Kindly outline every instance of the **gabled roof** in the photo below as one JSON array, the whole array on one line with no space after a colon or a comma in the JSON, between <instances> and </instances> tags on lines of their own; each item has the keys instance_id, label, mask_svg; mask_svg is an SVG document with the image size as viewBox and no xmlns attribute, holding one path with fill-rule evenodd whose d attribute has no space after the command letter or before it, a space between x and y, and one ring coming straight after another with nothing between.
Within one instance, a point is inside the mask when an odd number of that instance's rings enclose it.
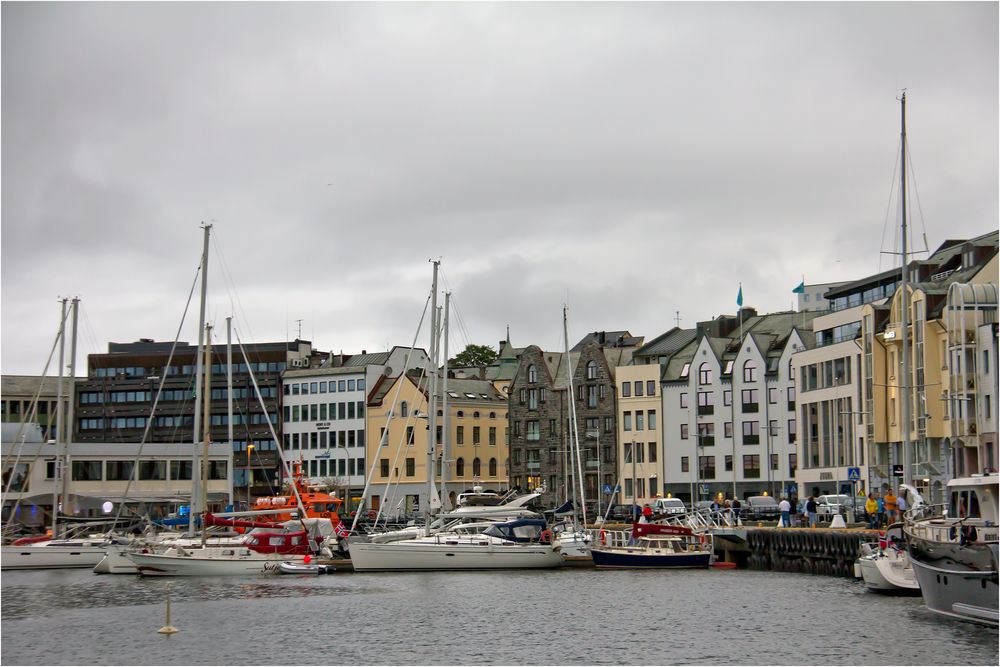
<instances>
[{"instance_id":1,"label":"gabled roof","mask_svg":"<svg viewBox=\"0 0 1000 667\"><path fill-rule=\"evenodd\" d=\"M391 352L380 352L378 353L370 353L353 355L344 362L344 366L351 367L355 367L373 365L384 365L389 359Z\"/></svg>"},{"instance_id":2,"label":"gabled roof","mask_svg":"<svg viewBox=\"0 0 1000 667\"><path fill-rule=\"evenodd\" d=\"M637 347L642 345L643 341L643 337L639 336L633 336L627 331L595 331L587 334L575 345L571 348L570 352L579 352L583 347L592 342L602 347Z\"/></svg>"},{"instance_id":3,"label":"gabled roof","mask_svg":"<svg viewBox=\"0 0 1000 667\"><path fill-rule=\"evenodd\" d=\"M649 357L670 356L691 342L697 335L697 329L682 329L675 327L635 350L633 357Z\"/></svg>"}]
</instances>

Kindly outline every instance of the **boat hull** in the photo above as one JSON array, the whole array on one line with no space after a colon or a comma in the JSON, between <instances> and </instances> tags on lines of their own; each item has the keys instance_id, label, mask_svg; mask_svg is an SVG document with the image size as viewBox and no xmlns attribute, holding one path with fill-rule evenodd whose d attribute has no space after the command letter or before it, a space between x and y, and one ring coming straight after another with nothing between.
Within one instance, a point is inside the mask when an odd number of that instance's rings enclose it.
<instances>
[{"instance_id":1,"label":"boat hull","mask_svg":"<svg viewBox=\"0 0 1000 667\"><path fill-rule=\"evenodd\" d=\"M910 556L926 607L939 614L994 626L1000 623L998 578L996 544L963 545L919 539L910 534Z\"/></svg>"},{"instance_id":2,"label":"boat hull","mask_svg":"<svg viewBox=\"0 0 1000 667\"><path fill-rule=\"evenodd\" d=\"M595 566L599 568L708 568L711 562L712 553L708 551L676 554L654 554L631 552L624 549L592 549L591 554Z\"/></svg>"},{"instance_id":3,"label":"boat hull","mask_svg":"<svg viewBox=\"0 0 1000 667\"><path fill-rule=\"evenodd\" d=\"M410 541L384 543L352 543L349 549L354 571L486 570L495 569L530 569L553 568L563 565L563 558L559 550L549 545L536 545L421 544Z\"/></svg>"},{"instance_id":4,"label":"boat hull","mask_svg":"<svg viewBox=\"0 0 1000 667\"><path fill-rule=\"evenodd\" d=\"M107 548L106 546L11 546L0 547L0 569L7 570L51 569L93 568L102 559Z\"/></svg>"},{"instance_id":5,"label":"boat hull","mask_svg":"<svg viewBox=\"0 0 1000 667\"><path fill-rule=\"evenodd\" d=\"M915 576L915 572L905 556L895 559L874 555L859 558L858 563L860 567L862 577L867 588L876 592L909 595L920 595L920 588Z\"/></svg>"},{"instance_id":6,"label":"boat hull","mask_svg":"<svg viewBox=\"0 0 1000 667\"><path fill-rule=\"evenodd\" d=\"M291 558L286 554L256 554L252 557L236 558L217 558L197 556L180 556L164 554L138 554L134 553L129 556L135 564L138 574L142 576L233 576L258 575L276 571L281 562Z\"/></svg>"}]
</instances>

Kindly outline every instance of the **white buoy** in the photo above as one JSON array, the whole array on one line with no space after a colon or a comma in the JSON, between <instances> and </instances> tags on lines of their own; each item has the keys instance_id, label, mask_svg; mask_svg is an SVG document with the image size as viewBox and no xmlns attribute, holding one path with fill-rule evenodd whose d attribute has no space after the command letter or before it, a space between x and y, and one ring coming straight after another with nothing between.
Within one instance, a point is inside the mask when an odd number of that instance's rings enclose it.
<instances>
[{"instance_id":1,"label":"white buoy","mask_svg":"<svg viewBox=\"0 0 1000 667\"><path fill-rule=\"evenodd\" d=\"M161 634L170 635L179 632L178 628L171 625L170 596L171 587L169 583L166 587L166 625L162 627L157 632Z\"/></svg>"}]
</instances>

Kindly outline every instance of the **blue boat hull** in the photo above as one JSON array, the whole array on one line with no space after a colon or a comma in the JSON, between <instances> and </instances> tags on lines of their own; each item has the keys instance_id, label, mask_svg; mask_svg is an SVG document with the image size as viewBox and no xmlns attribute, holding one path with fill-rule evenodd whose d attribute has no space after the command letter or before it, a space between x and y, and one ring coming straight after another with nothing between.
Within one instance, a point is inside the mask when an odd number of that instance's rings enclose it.
<instances>
[{"instance_id":1,"label":"blue boat hull","mask_svg":"<svg viewBox=\"0 0 1000 667\"><path fill-rule=\"evenodd\" d=\"M596 567L611 568L708 568L711 561L711 556L710 552L687 554L657 554L625 553L614 551L604 551L597 549L592 549L591 554Z\"/></svg>"}]
</instances>

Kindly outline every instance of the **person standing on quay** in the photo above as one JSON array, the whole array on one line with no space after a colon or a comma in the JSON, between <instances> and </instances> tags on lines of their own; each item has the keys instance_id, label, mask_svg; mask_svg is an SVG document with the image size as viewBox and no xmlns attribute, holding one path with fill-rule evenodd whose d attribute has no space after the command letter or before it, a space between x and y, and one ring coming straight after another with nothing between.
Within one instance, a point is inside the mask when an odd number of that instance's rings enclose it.
<instances>
[{"instance_id":1,"label":"person standing on quay","mask_svg":"<svg viewBox=\"0 0 1000 667\"><path fill-rule=\"evenodd\" d=\"M791 527L790 513L791 509L791 505L787 498L782 498L779 504L779 509L781 513L781 526L786 527Z\"/></svg>"},{"instance_id":2,"label":"person standing on quay","mask_svg":"<svg viewBox=\"0 0 1000 667\"><path fill-rule=\"evenodd\" d=\"M885 525L885 509L884 500L879 492L875 491L875 496L877 504L877 508L878 520L877 527L880 528Z\"/></svg>"},{"instance_id":3,"label":"person standing on quay","mask_svg":"<svg viewBox=\"0 0 1000 667\"><path fill-rule=\"evenodd\" d=\"M810 495L806 503L805 508L808 519L808 524L810 528L815 528L817 523L817 505L812 495Z\"/></svg>"},{"instance_id":4,"label":"person standing on quay","mask_svg":"<svg viewBox=\"0 0 1000 667\"><path fill-rule=\"evenodd\" d=\"M899 521L903 521L905 512L908 508L905 496L905 492L901 491L897 497L897 512Z\"/></svg>"},{"instance_id":5,"label":"person standing on quay","mask_svg":"<svg viewBox=\"0 0 1000 667\"><path fill-rule=\"evenodd\" d=\"M897 499L891 488L886 493L884 499L885 511L887 515L887 523L890 525L896 521Z\"/></svg>"},{"instance_id":6,"label":"person standing on quay","mask_svg":"<svg viewBox=\"0 0 1000 667\"><path fill-rule=\"evenodd\" d=\"M869 529L875 529L879 520L878 511L879 505L872 493L869 493L865 505L865 510L868 520Z\"/></svg>"}]
</instances>

